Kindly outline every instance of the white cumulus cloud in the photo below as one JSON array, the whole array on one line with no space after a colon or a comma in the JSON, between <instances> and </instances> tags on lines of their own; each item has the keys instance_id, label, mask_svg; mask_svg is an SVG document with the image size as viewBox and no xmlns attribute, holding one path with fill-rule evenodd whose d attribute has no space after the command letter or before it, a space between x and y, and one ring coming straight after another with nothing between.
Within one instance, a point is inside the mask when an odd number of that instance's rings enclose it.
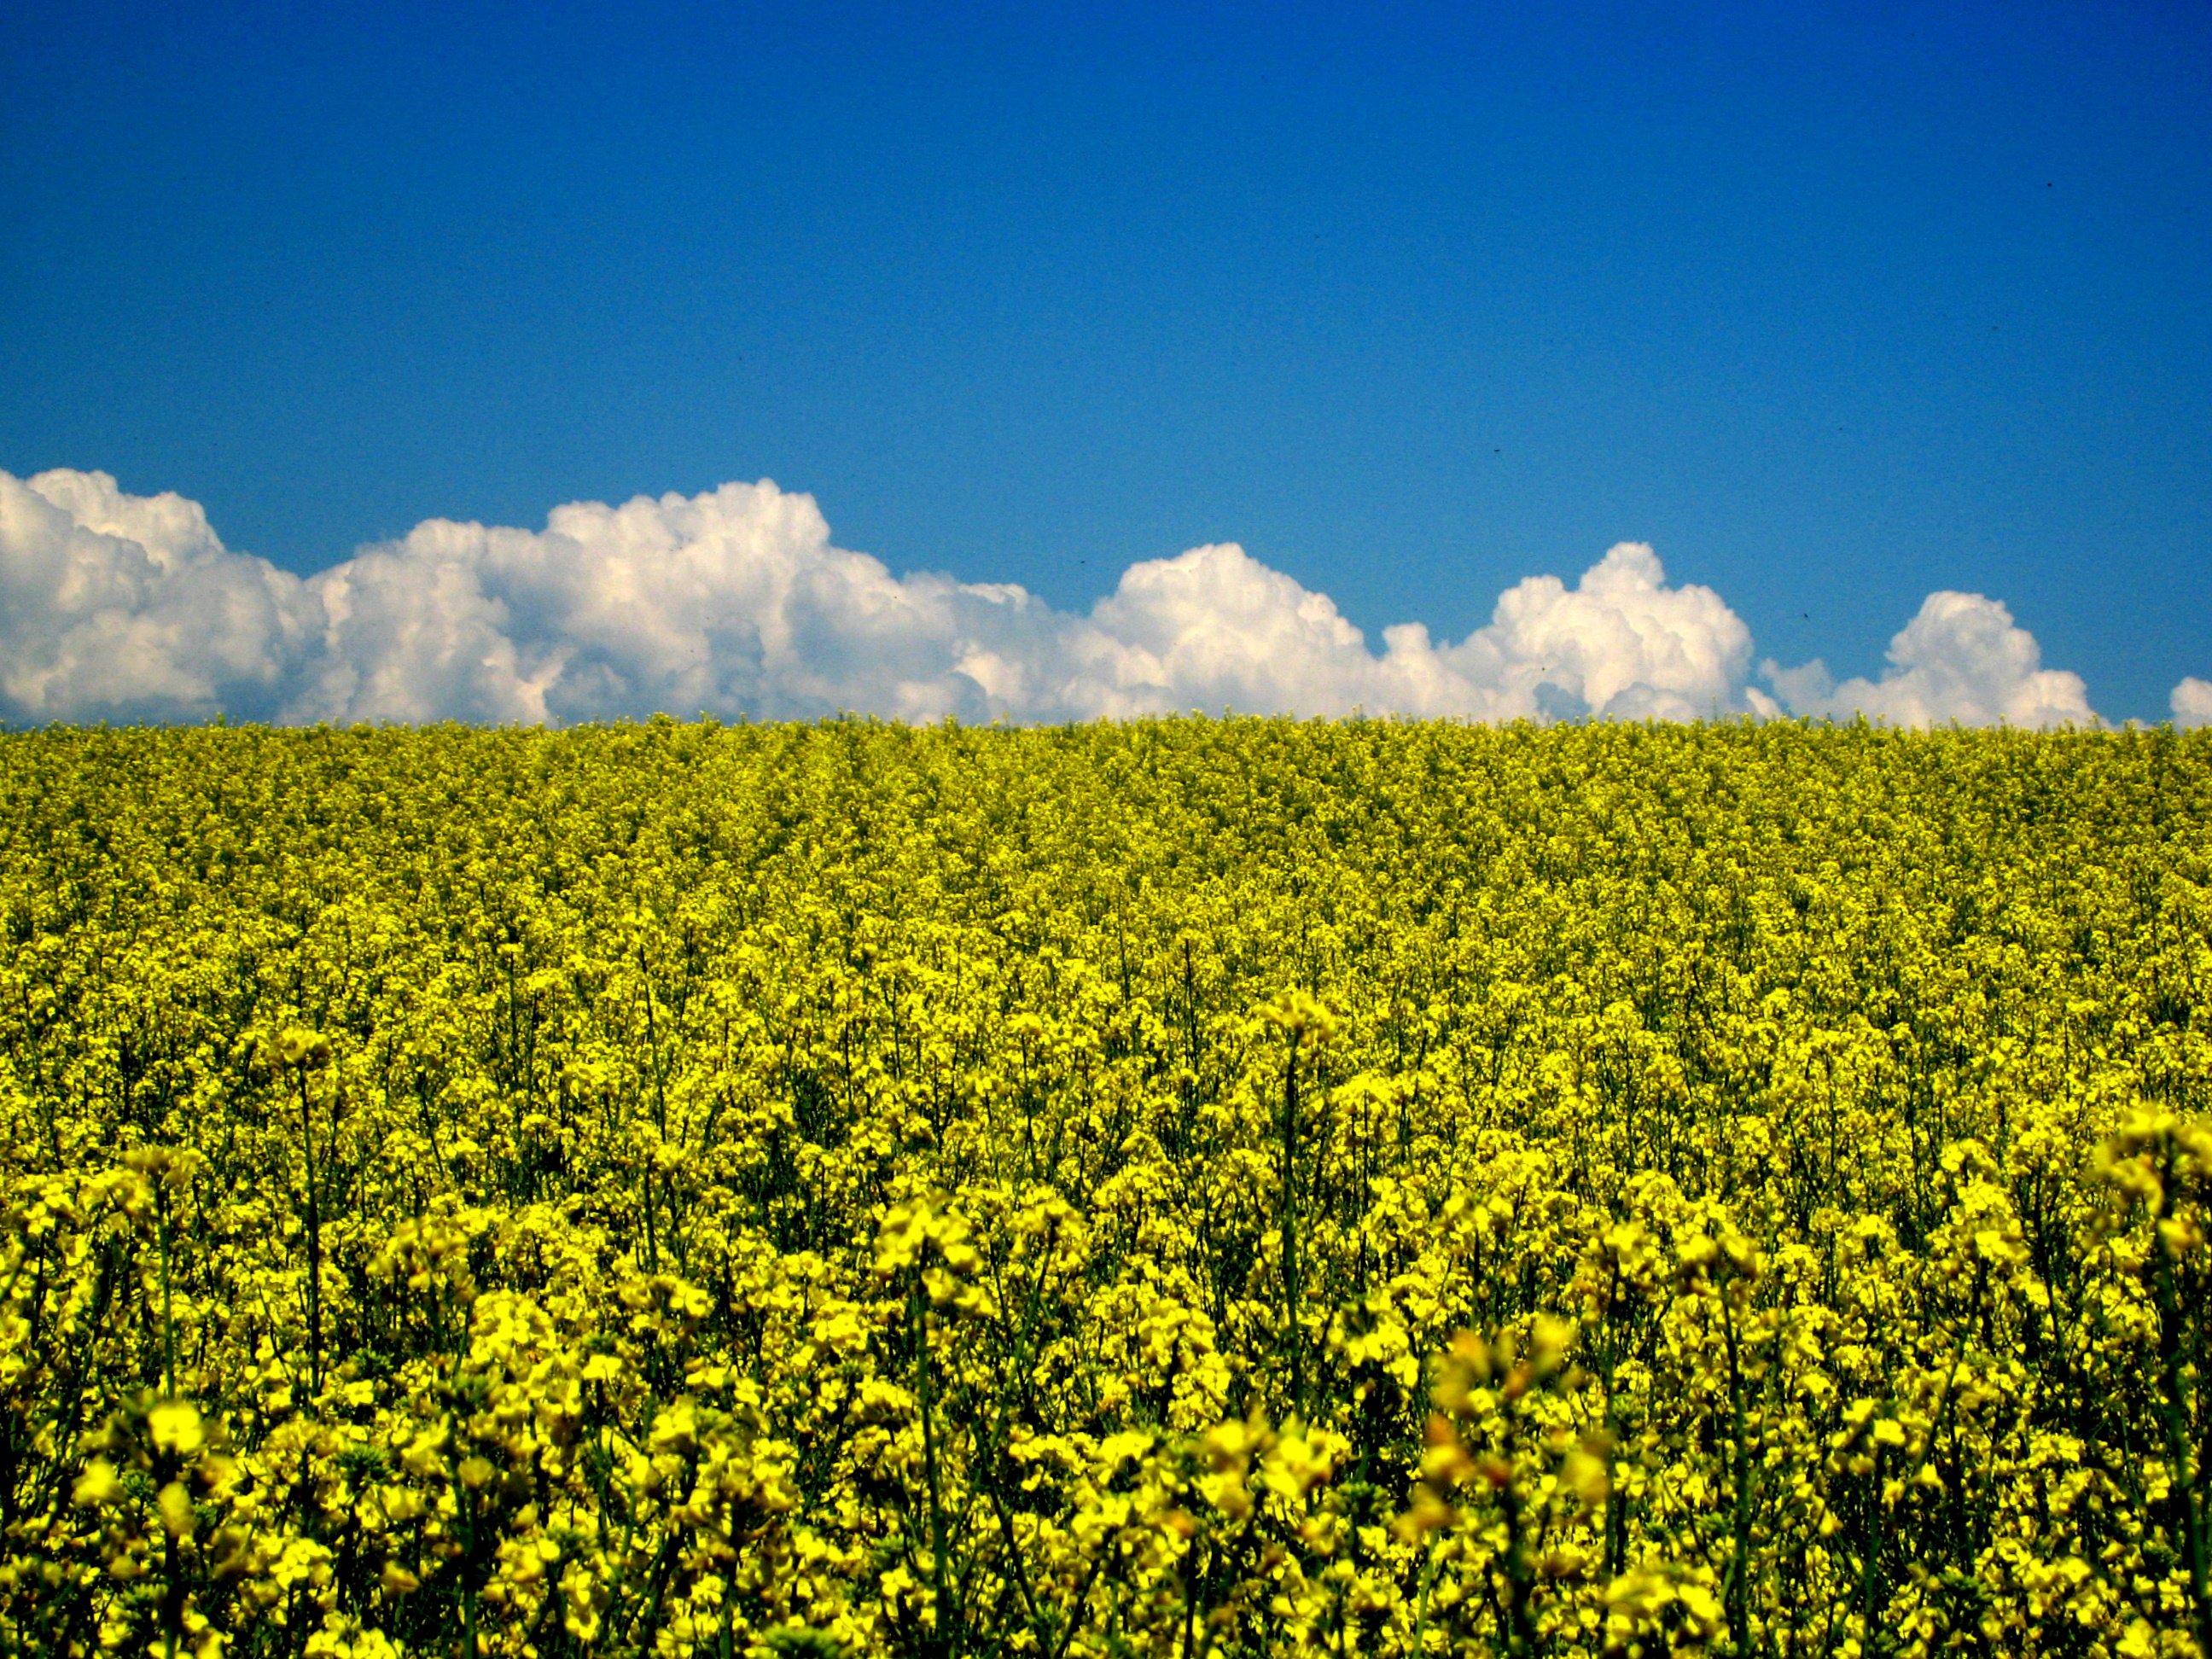
<instances>
[{"instance_id":1,"label":"white cumulus cloud","mask_svg":"<svg viewBox=\"0 0 2212 1659\"><path fill-rule=\"evenodd\" d=\"M2191 676L2184 678L2173 689L2170 699L2170 708L2175 725L2183 730L2212 726L2212 681Z\"/></svg>"},{"instance_id":2,"label":"white cumulus cloud","mask_svg":"<svg viewBox=\"0 0 2212 1659\"><path fill-rule=\"evenodd\" d=\"M1386 628L1376 649L1328 598L1225 543L1133 564L1087 612L1059 611L1017 585L964 583L937 573L895 574L877 559L836 547L813 498L763 483L556 508L538 531L434 520L305 580L222 544L198 506L177 495L132 496L103 473L59 471L0 483L0 717L11 720L238 717L300 721L459 720L560 724L668 712L806 718L849 709L898 718L1029 720L1124 717L1192 708L1316 715L1398 713L1492 720L1851 713L1906 722L2094 723L2078 677L2041 670L2036 644L1994 600L1938 592L1895 640L1881 679L1833 684L1822 665L1763 669L1776 696L1750 684L1750 630L1711 588L1674 584L1648 544L1620 543L1574 581L1531 575L1499 595L1489 621L1462 640L1437 641L1419 623Z\"/></svg>"},{"instance_id":3,"label":"white cumulus cloud","mask_svg":"<svg viewBox=\"0 0 2212 1659\"><path fill-rule=\"evenodd\" d=\"M1026 597L926 575L896 579L877 560L835 548L814 501L763 483L610 506L585 502L556 508L543 532L428 520L398 542L368 549L313 580L328 620L316 674L293 712L304 718L415 720L448 714L472 720L570 722L667 710L806 717L848 708L902 717L982 713L981 690L956 665L969 611L1022 608Z\"/></svg>"},{"instance_id":4,"label":"white cumulus cloud","mask_svg":"<svg viewBox=\"0 0 2212 1659\"><path fill-rule=\"evenodd\" d=\"M1648 546L1620 544L1570 589L1553 576L1528 578L1500 597L1489 623L1458 643L1437 645L1418 623L1385 629L1379 656L1328 598L1259 562L1234 544L1217 544L1132 566L1086 617L1063 621L1047 659L1061 674L1034 713L1120 715L1185 707L1335 715L1362 710L1497 720L1586 714L1684 718L1747 710L1741 684L1751 647L1748 629L1710 588L1667 586L1662 565Z\"/></svg>"},{"instance_id":5,"label":"white cumulus cloud","mask_svg":"<svg viewBox=\"0 0 2212 1659\"><path fill-rule=\"evenodd\" d=\"M1845 718L1856 714L1893 724L1921 727L1957 722L1971 726L2000 724L2031 728L2098 725L2079 675L2041 668L2039 647L2032 635L2017 626L2004 604L1978 594L1942 590L1929 595L1912 620L1892 639L1887 655L1890 665L1877 680L1855 678L1837 684L1820 659L1790 670L1765 661L1760 670L1792 714Z\"/></svg>"},{"instance_id":6,"label":"white cumulus cloud","mask_svg":"<svg viewBox=\"0 0 2212 1659\"><path fill-rule=\"evenodd\" d=\"M316 608L301 581L262 561L224 550L198 505L171 493L146 498L124 494L108 475L63 471L41 473L26 481L0 471L0 711L16 720L198 719L225 711L249 717L273 716L283 708L288 678L316 621Z\"/></svg>"}]
</instances>

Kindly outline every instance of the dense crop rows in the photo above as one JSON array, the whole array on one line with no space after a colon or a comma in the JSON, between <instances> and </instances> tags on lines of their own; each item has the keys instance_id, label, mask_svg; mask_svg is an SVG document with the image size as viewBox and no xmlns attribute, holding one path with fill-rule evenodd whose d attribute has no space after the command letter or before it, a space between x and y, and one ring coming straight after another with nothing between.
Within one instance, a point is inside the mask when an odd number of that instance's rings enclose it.
<instances>
[{"instance_id":1,"label":"dense crop rows","mask_svg":"<svg viewBox=\"0 0 2212 1659\"><path fill-rule=\"evenodd\" d=\"M2212 1106L2212 734L1905 734L1792 726L1511 728L1178 720L1050 732L653 725L579 732L54 732L0 738L0 1644L9 1653L1390 1654L2210 1653L2207 1243Z\"/></svg>"}]
</instances>

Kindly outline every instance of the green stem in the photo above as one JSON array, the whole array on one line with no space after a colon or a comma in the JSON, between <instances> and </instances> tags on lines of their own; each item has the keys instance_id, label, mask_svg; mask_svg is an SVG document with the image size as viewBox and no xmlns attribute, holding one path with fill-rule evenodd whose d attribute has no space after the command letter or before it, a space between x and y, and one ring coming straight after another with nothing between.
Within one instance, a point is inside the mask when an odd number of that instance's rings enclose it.
<instances>
[{"instance_id":1,"label":"green stem","mask_svg":"<svg viewBox=\"0 0 2212 1659\"><path fill-rule=\"evenodd\" d=\"M914 1359L918 1407L923 1437L924 1462L930 1505L933 1589L937 1617L932 1651L948 1655L957 1651L951 1599L945 1576L945 1522L934 1432L927 1332L927 1301L919 1269L915 1269L909 1285L909 1316L914 1331Z\"/></svg>"},{"instance_id":2,"label":"green stem","mask_svg":"<svg viewBox=\"0 0 2212 1659\"><path fill-rule=\"evenodd\" d=\"M1509 1535L1505 1565L1508 1583L1507 1650L1512 1659L1533 1659L1540 1651L1532 1610L1534 1575L1527 1558L1525 1515L1515 1480L1510 1478L1498 1492Z\"/></svg>"},{"instance_id":3,"label":"green stem","mask_svg":"<svg viewBox=\"0 0 2212 1659\"><path fill-rule=\"evenodd\" d=\"M1883 1466L1886 1459L1878 1447L1870 1480L1871 1516L1871 1537L1862 1565L1860 1593L1862 1638L1864 1650L1874 1651L1887 1644L1878 1644L1875 1636L1875 1601L1880 1560L1886 1544L1887 1507L1883 1498Z\"/></svg>"},{"instance_id":4,"label":"green stem","mask_svg":"<svg viewBox=\"0 0 2212 1659\"><path fill-rule=\"evenodd\" d=\"M174 1349L169 1241L168 1198L165 1185L156 1188L157 1238L161 1279L164 1376L164 1395L173 1399L176 1394Z\"/></svg>"},{"instance_id":5,"label":"green stem","mask_svg":"<svg viewBox=\"0 0 2212 1659\"><path fill-rule=\"evenodd\" d=\"M167 1581L163 1600L163 1659L175 1659L181 1627L183 1587L178 1571L176 1540L173 1535L167 1541L165 1559Z\"/></svg>"},{"instance_id":6,"label":"green stem","mask_svg":"<svg viewBox=\"0 0 2212 1659\"><path fill-rule=\"evenodd\" d=\"M1291 1377L1291 1401L1292 1413L1302 1419L1304 1413L1304 1355L1300 1317L1303 1298L1297 1246L1298 1215L1297 1164L1299 1105L1297 1060L1300 1032L1291 1030L1284 1077L1281 1158L1282 1215L1281 1218L1285 1335L1289 1345Z\"/></svg>"},{"instance_id":7,"label":"green stem","mask_svg":"<svg viewBox=\"0 0 2212 1659\"><path fill-rule=\"evenodd\" d=\"M1725 1606L1732 1650L1740 1654L1748 1650L1750 1530L1752 1483L1738 1337L1725 1286L1720 1290L1730 1395L1733 1485L1732 1547L1726 1585Z\"/></svg>"},{"instance_id":8,"label":"green stem","mask_svg":"<svg viewBox=\"0 0 2212 1659\"><path fill-rule=\"evenodd\" d=\"M1437 1555L1436 1544L1432 1540L1429 1545L1423 1571L1412 1644L1413 1659L1425 1659L1425 1633L1431 1592L1436 1575Z\"/></svg>"},{"instance_id":9,"label":"green stem","mask_svg":"<svg viewBox=\"0 0 2212 1659\"><path fill-rule=\"evenodd\" d=\"M2182 1337L2184 1314L2175 1286L2172 1258L2154 1231L2153 1248L2157 1257L2156 1289L2161 1368L2160 1422L2166 1444L2172 1486L2180 1510L2199 1650L2212 1659L2212 1564L2209 1564L2204 1497L2188 1431L2190 1415ZM2164 1185L2170 1190L2174 1176L2169 1167ZM2158 1218L2162 1218L2166 1206L2160 1201Z\"/></svg>"},{"instance_id":10,"label":"green stem","mask_svg":"<svg viewBox=\"0 0 2212 1659\"><path fill-rule=\"evenodd\" d=\"M477 1601L477 1530L472 1493L461 1477L459 1423L453 1412L447 1415L447 1457L463 1548L460 1574L463 1620L463 1642L460 1659L476 1659L478 1652L476 1631Z\"/></svg>"},{"instance_id":11,"label":"green stem","mask_svg":"<svg viewBox=\"0 0 2212 1659\"><path fill-rule=\"evenodd\" d=\"M297 1073L302 1126L306 1183L306 1213L308 1256L307 1297L309 1329L311 1399L319 1396L322 1388L321 1332L321 1253L319 1204L314 1159L309 1085L307 1066L301 1066Z\"/></svg>"}]
</instances>

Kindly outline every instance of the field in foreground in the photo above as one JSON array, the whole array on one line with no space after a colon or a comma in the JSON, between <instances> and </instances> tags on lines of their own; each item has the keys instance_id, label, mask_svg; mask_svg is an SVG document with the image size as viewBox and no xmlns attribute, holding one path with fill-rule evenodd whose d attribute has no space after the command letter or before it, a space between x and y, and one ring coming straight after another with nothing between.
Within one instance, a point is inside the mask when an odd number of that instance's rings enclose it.
<instances>
[{"instance_id":1,"label":"field in foreground","mask_svg":"<svg viewBox=\"0 0 2212 1659\"><path fill-rule=\"evenodd\" d=\"M13 1654L1557 1655L2167 1654L2212 1653L2212 1311L2207 1303L2212 1091L2212 734L1925 734L1778 726L1522 728L1183 720L1054 731L652 725L577 732L54 732L0 738L0 1651Z\"/></svg>"}]
</instances>

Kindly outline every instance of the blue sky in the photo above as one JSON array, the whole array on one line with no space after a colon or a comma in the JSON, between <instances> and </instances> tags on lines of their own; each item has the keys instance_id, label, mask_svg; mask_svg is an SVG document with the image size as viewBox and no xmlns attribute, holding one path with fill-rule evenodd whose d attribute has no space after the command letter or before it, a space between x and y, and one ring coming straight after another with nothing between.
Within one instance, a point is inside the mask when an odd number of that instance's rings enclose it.
<instances>
[{"instance_id":1,"label":"blue sky","mask_svg":"<svg viewBox=\"0 0 2212 1659\"><path fill-rule=\"evenodd\" d=\"M1865 676L1933 589L1998 599L2106 718L2162 718L2177 678L2212 673L2212 18L2202 5L1337 7L149 7L16 1L0 35L0 470L90 469L200 502L225 544L304 575L434 516L538 527L551 507L767 478L817 498L839 546L974 582L1020 582L1062 611L1089 607L1130 564L1222 541L1333 599L1369 635L1409 620L1456 640L1525 575L1577 574L1623 539L1653 544L1671 580L1717 589L1766 657Z\"/></svg>"}]
</instances>

